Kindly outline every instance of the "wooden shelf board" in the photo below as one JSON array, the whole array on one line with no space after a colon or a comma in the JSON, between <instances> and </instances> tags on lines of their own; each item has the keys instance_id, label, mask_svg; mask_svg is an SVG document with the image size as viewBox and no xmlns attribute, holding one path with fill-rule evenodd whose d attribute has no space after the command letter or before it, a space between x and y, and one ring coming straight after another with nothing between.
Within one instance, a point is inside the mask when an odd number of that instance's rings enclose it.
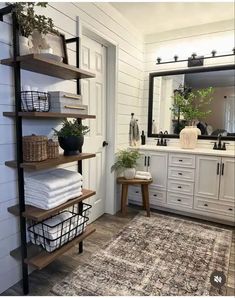
<instances>
[{"instance_id":1,"label":"wooden shelf board","mask_svg":"<svg viewBox=\"0 0 235 298\"><path fill-rule=\"evenodd\" d=\"M38 54L28 54L30 55L26 55L17 57L17 61L21 62L20 63L21 68L26 70L31 71L42 74L55 77L62 79L68 80L73 79L94 78L95 74L92 73L81 69L74 66L68 65L61 62L58 62L51 60L43 58L42 55ZM1 64L11 66L13 66L13 60L14 59L10 58L9 59L5 59L1 60Z\"/></svg>"},{"instance_id":2,"label":"wooden shelf board","mask_svg":"<svg viewBox=\"0 0 235 298\"><path fill-rule=\"evenodd\" d=\"M92 153L80 153L79 155L67 156L61 155L57 158L53 159L48 159L44 161L38 162L24 162L20 164L20 167L25 169L28 170L37 170L48 169L59 165L76 161L78 161L95 157L96 155ZM16 161L6 161L5 164L7 166L15 168L17 165Z\"/></svg>"},{"instance_id":3,"label":"wooden shelf board","mask_svg":"<svg viewBox=\"0 0 235 298\"><path fill-rule=\"evenodd\" d=\"M83 114L85 115L80 114L66 113L48 112L19 112L18 115L25 118L68 118L87 119L95 119L96 117L95 115L91 115ZM15 112L3 112L3 116L10 117L15 117Z\"/></svg>"},{"instance_id":4,"label":"wooden shelf board","mask_svg":"<svg viewBox=\"0 0 235 298\"><path fill-rule=\"evenodd\" d=\"M49 253L44 250L40 252L40 253L33 257L25 259L25 263L26 263L35 267L40 270L47 266L57 258L63 254L75 245L83 240L90 235L95 232L95 228L91 225L87 225L85 232L71 241L66 244L59 249L53 252Z\"/></svg>"},{"instance_id":5,"label":"wooden shelf board","mask_svg":"<svg viewBox=\"0 0 235 298\"><path fill-rule=\"evenodd\" d=\"M83 189L83 194L80 196L70 200L54 208L48 210L44 210L33 206L27 205L26 204L25 211L22 215L27 219L31 219L38 222L48 218L49 217L57 213L62 210L63 210L88 198L95 195L96 193L97 192L91 190ZM19 216L20 212L19 211L19 205L15 205L8 208L8 212L16 216Z\"/></svg>"},{"instance_id":6,"label":"wooden shelf board","mask_svg":"<svg viewBox=\"0 0 235 298\"><path fill-rule=\"evenodd\" d=\"M36 255L37 254L42 253L40 252L44 249L43 248L37 245L32 244L34 243L29 242L28 244L27 242L27 246L28 258L30 258ZM10 250L10 255L14 258L18 260L21 258L21 247L17 247L17 248L11 251Z\"/></svg>"}]
</instances>

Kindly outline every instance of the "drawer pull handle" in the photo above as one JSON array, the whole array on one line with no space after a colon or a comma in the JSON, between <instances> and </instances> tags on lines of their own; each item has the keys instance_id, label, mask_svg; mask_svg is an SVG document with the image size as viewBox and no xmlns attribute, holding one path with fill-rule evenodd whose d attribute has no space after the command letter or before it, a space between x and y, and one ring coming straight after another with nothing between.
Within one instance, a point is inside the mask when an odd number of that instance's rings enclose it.
<instances>
[{"instance_id":1,"label":"drawer pull handle","mask_svg":"<svg viewBox=\"0 0 235 298\"><path fill-rule=\"evenodd\" d=\"M64 108L74 109L81 110L86 110L86 108L84 107L75 106L65 105Z\"/></svg>"},{"instance_id":2,"label":"drawer pull handle","mask_svg":"<svg viewBox=\"0 0 235 298\"><path fill-rule=\"evenodd\" d=\"M233 209L231 208L227 209L230 211L233 211Z\"/></svg>"},{"instance_id":3,"label":"drawer pull handle","mask_svg":"<svg viewBox=\"0 0 235 298\"><path fill-rule=\"evenodd\" d=\"M209 204L205 204L203 205L207 207L208 205Z\"/></svg>"},{"instance_id":4,"label":"drawer pull handle","mask_svg":"<svg viewBox=\"0 0 235 298\"><path fill-rule=\"evenodd\" d=\"M183 186L178 186L179 189L183 188L181 187Z\"/></svg>"},{"instance_id":5,"label":"drawer pull handle","mask_svg":"<svg viewBox=\"0 0 235 298\"><path fill-rule=\"evenodd\" d=\"M178 173L178 175L184 175L182 173Z\"/></svg>"},{"instance_id":6,"label":"drawer pull handle","mask_svg":"<svg viewBox=\"0 0 235 298\"><path fill-rule=\"evenodd\" d=\"M136 193L139 193L139 191L136 191Z\"/></svg>"},{"instance_id":7,"label":"drawer pull handle","mask_svg":"<svg viewBox=\"0 0 235 298\"><path fill-rule=\"evenodd\" d=\"M180 162L183 162L183 160L181 159L177 160Z\"/></svg>"},{"instance_id":8,"label":"drawer pull handle","mask_svg":"<svg viewBox=\"0 0 235 298\"><path fill-rule=\"evenodd\" d=\"M176 200L180 202L181 200L182 199L178 199Z\"/></svg>"},{"instance_id":9,"label":"drawer pull handle","mask_svg":"<svg viewBox=\"0 0 235 298\"><path fill-rule=\"evenodd\" d=\"M157 194L152 195L155 197L157 197Z\"/></svg>"}]
</instances>

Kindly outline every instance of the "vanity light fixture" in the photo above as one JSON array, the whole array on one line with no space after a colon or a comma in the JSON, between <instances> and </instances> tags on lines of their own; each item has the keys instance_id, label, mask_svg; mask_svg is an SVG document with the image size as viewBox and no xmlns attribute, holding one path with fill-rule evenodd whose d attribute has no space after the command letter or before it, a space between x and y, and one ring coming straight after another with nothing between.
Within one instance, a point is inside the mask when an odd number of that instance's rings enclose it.
<instances>
[{"instance_id":1,"label":"vanity light fixture","mask_svg":"<svg viewBox=\"0 0 235 298\"><path fill-rule=\"evenodd\" d=\"M212 50L210 56L197 56L197 54L196 53L192 53L191 57L190 57L187 59L183 59L179 60L177 55L176 55L172 58L175 60L170 61L162 62L162 60L159 56L157 59L157 63L155 64L168 64L178 62L190 62L188 66L190 67L193 66L199 66L203 65L202 62L203 61L206 59L216 58L227 57L235 55L235 47L234 47L231 54L225 54L217 55L216 56L217 52L216 50Z\"/></svg>"},{"instance_id":2,"label":"vanity light fixture","mask_svg":"<svg viewBox=\"0 0 235 298\"><path fill-rule=\"evenodd\" d=\"M159 56L157 59L157 63L160 64L161 62L161 58Z\"/></svg>"},{"instance_id":3,"label":"vanity light fixture","mask_svg":"<svg viewBox=\"0 0 235 298\"><path fill-rule=\"evenodd\" d=\"M213 58L214 56L215 58L215 56L217 52L214 50L213 49L211 53Z\"/></svg>"}]
</instances>

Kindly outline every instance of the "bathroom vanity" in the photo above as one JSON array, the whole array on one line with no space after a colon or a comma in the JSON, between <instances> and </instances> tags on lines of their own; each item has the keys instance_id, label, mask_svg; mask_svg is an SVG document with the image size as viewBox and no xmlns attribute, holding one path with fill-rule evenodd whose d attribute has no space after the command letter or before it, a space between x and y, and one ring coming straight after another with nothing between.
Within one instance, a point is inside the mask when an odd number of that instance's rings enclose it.
<instances>
[{"instance_id":1,"label":"bathroom vanity","mask_svg":"<svg viewBox=\"0 0 235 298\"><path fill-rule=\"evenodd\" d=\"M235 161L233 149L224 151L204 148L188 149L182 149L173 146L161 147L154 145L144 145L139 148L141 156L138 166L138 170L148 171L152 174L153 182L149 187L150 204L152 208L159 209L201 218L205 218L216 221L233 224L235 216L235 191L234 186L235 176ZM129 203L141 204L141 192L138 187L132 186L129 191Z\"/></svg>"}]
</instances>

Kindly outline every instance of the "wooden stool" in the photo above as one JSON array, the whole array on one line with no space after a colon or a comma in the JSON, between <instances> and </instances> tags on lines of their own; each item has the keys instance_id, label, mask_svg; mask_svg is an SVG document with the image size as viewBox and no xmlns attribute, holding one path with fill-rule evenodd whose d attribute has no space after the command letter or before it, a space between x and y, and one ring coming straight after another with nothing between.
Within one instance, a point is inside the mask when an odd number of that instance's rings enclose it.
<instances>
[{"instance_id":1,"label":"wooden stool","mask_svg":"<svg viewBox=\"0 0 235 298\"><path fill-rule=\"evenodd\" d=\"M150 184L154 181L153 180L131 179L126 179L123 177L118 177L117 179L117 183L122 185L121 204L121 210L123 215L125 215L126 211L127 200L128 190L128 186L131 185L141 185L142 198L144 210L145 208L147 212L147 216L150 217L149 195L148 186Z\"/></svg>"}]
</instances>

